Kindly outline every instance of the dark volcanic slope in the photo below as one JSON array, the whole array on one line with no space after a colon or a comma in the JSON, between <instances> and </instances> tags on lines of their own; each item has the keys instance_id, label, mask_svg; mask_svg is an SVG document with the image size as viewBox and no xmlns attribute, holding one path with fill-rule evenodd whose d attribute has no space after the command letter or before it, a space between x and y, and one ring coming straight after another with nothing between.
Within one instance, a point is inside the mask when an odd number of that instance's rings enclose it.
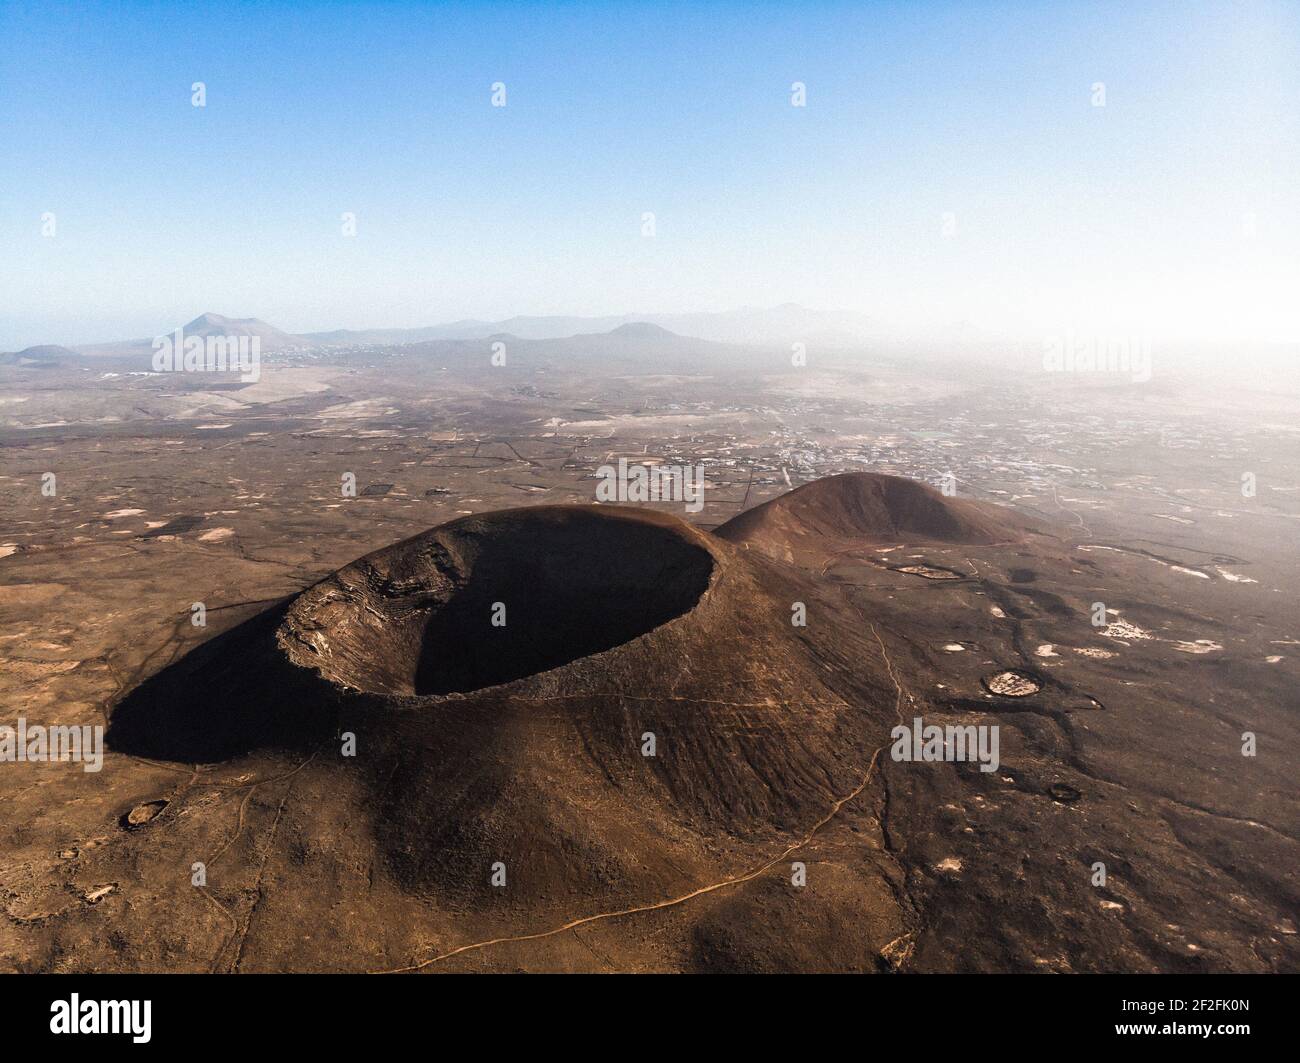
<instances>
[{"instance_id":1,"label":"dark volcanic slope","mask_svg":"<svg viewBox=\"0 0 1300 1063\"><path fill-rule=\"evenodd\" d=\"M895 720L896 697L869 627L843 600L662 513L604 506L561 506L512 510L460 519L357 560L284 605L209 642L138 689L114 713L108 742L119 751L177 761L208 761L268 774L256 761L272 754L307 763L294 785L315 788L321 821L346 823L345 836L305 848L272 905L286 937L261 936L262 957L247 957L241 969L400 966L422 957L411 938L350 926L344 954L325 956L296 937L324 917L317 894L361 862L372 870L340 900L396 927L421 919L448 928L425 939L450 949L478 937L543 930L575 916L668 900L761 865L815 828L857 786ZM869 958L902 930L892 902L858 920L853 955ZM488 882L497 861L508 869L509 889ZM806 604L809 627L791 625L794 602ZM347 734L355 735L355 758L340 753ZM392 948L373 952L386 935Z\"/></svg>"},{"instance_id":2,"label":"dark volcanic slope","mask_svg":"<svg viewBox=\"0 0 1300 1063\"><path fill-rule=\"evenodd\" d=\"M1018 541L1036 528L1023 517L1000 507L945 496L928 485L891 475L862 472L827 477L812 482L735 516L716 530L718 536L788 562L802 555L807 560L818 559L848 542L930 541L977 544Z\"/></svg>"}]
</instances>

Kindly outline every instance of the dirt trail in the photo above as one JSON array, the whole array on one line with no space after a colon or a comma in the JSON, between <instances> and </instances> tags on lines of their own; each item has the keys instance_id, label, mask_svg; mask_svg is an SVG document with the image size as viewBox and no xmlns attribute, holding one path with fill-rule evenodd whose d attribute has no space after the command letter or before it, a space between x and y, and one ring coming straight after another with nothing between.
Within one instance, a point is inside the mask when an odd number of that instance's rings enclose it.
<instances>
[{"instance_id":1,"label":"dirt trail","mask_svg":"<svg viewBox=\"0 0 1300 1063\"><path fill-rule=\"evenodd\" d=\"M1060 500L1056 484L1053 481L1052 486L1053 499L1058 509L1074 516L1077 522L1077 525L1089 540L1094 537L1091 529L1085 522L1080 513L1063 505Z\"/></svg>"},{"instance_id":2,"label":"dirt trail","mask_svg":"<svg viewBox=\"0 0 1300 1063\"><path fill-rule=\"evenodd\" d=\"M367 972L374 974L393 974L417 972L455 956L501 944L516 943L546 939L589 924L678 906L698 897L753 880L810 843L838 814L843 807L862 793L874 778L881 754L892 743L886 742L874 751L857 785L849 792L835 801L825 815L801 837L775 856L749 871L711 883L681 895L658 902L580 917L550 929L526 934L503 936L466 944L411 965L393 969ZM902 704L907 694L894 671L892 661L875 624L868 622L874 638L879 646L887 673L896 690L895 715L899 722L903 721Z\"/></svg>"}]
</instances>

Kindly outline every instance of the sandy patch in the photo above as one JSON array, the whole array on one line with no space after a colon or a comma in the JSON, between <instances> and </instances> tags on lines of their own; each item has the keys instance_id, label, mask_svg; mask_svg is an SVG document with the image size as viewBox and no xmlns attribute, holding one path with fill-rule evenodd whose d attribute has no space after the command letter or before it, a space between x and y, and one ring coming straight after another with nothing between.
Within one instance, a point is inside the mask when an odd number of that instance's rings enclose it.
<instances>
[{"instance_id":1,"label":"sandy patch","mask_svg":"<svg viewBox=\"0 0 1300 1063\"><path fill-rule=\"evenodd\" d=\"M399 411L382 400L369 399L337 404L326 407L314 415L318 418L328 420L395 416Z\"/></svg>"},{"instance_id":2,"label":"sandy patch","mask_svg":"<svg viewBox=\"0 0 1300 1063\"><path fill-rule=\"evenodd\" d=\"M38 606L48 604L66 592L67 586L55 583L18 583L20 584L0 585L0 605L9 606Z\"/></svg>"},{"instance_id":3,"label":"sandy patch","mask_svg":"<svg viewBox=\"0 0 1300 1063\"><path fill-rule=\"evenodd\" d=\"M28 660L11 660L4 661L4 670L9 677L26 682L34 682L71 671L79 666L80 662L76 660L69 660L53 662L47 662Z\"/></svg>"},{"instance_id":4,"label":"sandy patch","mask_svg":"<svg viewBox=\"0 0 1300 1063\"><path fill-rule=\"evenodd\" d=\"M1220 567L1216 569L1220 576L1229 582L1240 583L1257 583L1257 580L1234 573L1228 571Z\"/></svg>"},{"instance_id":5,"label":"sandy patch","mask_svg":"<svg viewBox=\"0 0 1300 1063\"><path fill-rule=\"evenodd\" d=\"M221 542L233 537L235 533L233 528L225 527L219 527L206 532L198 537L198 540L202 542Z\"/></svg>"},{"instance_id":6,"label":"sandy patch","mask_svg":"<svg viewBox=\"0 0 1300 1063\"><path fill-rule=\"evenodd\" d=\"M1102 636L1122 641L1141 640L1148 640L1154 638L1150 633L1123 619L1119 619L1110 623L1099 632Z\"/></svg>"},{"instance_id":7,"label":"sandy patch","mask_svg":"<svg viewBox=\"0 0 1300 1063\"><path fill-rule=\"evenodd\" d=\"M303 368L267 369L263 367L260 381L235 393L240 404L258 404L275 402L304 395L319 393L331 389L330 381L341 374L341 370Z\"/></svg>"}]
</instances>

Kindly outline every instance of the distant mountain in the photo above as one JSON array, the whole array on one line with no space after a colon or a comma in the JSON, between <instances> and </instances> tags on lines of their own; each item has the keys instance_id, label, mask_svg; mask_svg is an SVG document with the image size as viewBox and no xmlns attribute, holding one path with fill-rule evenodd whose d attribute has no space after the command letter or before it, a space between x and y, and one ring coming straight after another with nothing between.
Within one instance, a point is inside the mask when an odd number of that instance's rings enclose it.
<instances>
[{"instance_id":1,"label":"distant mountain","mask_svg":"<svg viewBox=\"0 0 1300 1063\"><path fill-rule=\"evenodd\" d=\"M727 343L758 345L804 343L811 347L852 347L880 337L885 331L881 323L866 315L853 312L813 310L791 302L770 308L749 307L729 312L653 316L647 319L681 334Z\"/></svg>"},{"instance_id":2,"label":"distant mountain","mask_svg":"<svg viewBox=\"0 0 1300 1063\"><path fill-rule=\"evenodd\" d=\"M185 335L206 338L210 336L233 337L247 336L258 337L263 351L312 346L317 342L285 332L257 318L232 318L207 311L182 326ZM155 335L136 339L79 345L77 349L78 354L101 357L133 357L153 347ZM169 335L175 330L174 326L157 335Z\"/></svg>"},{"instance_id":3,"label":"distant mountain","mask_svg":"<svg viewBox=\"0 0 1300 1063\"><path fill-rule=\"evenodd\" d=\"M631 314L597 317L561 316L519 316L500 321L465 319L441 325L407 329L342 330L304 334L303 340L328 344L395 344L445 340L480 339L504 332L523 339L543 340L609 333L624 326L657 326L679 336L730 344L771 345L803 342L812 347L851 347L880 336L884 328L873 319L858 313L811 310L791 302L772 308L752 308L716 313L664 314Z\"/></svg>"},{"instance_id":4,"label":"distant mountain","mask_svg":"<svg viewBox=\"0 0 1300 1063\"><path fill-rule=\"evenodd\" d=\"M311 345L309 340L286 333L256 318L231 318L210 312L200 315L182 327L186 336L197 336L205 338L209 336L237 337L242 336L259 337L263 350Z\"/></svg>"},{"instance_id":5,"label":"distant mountain","mask_svg":"<svg viewBox=\"0 0 1300 1063\"><path fill-rule=\"evenodd\" d=\"M587 362L623 366L628 372L673 373L742 368L775 370L788 364L776 354L741 345L717 342L674 332L654 323L636 321L622 324L603 332L574 334L564 338L524 341L516 350L519 356L543 364L572 367Z\"/></svg>"},{"instance_id":6,"label":"distant mountain","mask_svg":"<svg viewBox=\"0 0 1300 1063\"><path fill-rule=\"evenodd\" d=\"M616 327L605 334L614 337L643 340L669 340L681 338L677 334L656 324L645 322L632 322Z\"/></svg>"},{"instance_id":7,"label":"distant mountain","mask_svg":"<svg viewBox=\"0 0 1300 1063\"><path fill-rule=\"evenodd\" d=\"M31 346L19 352L0 353L0 365L18 366L32 368L50 368L80 361L81 356L77 352L62 346L52 345Z\"/></svg>"}]
</instances>

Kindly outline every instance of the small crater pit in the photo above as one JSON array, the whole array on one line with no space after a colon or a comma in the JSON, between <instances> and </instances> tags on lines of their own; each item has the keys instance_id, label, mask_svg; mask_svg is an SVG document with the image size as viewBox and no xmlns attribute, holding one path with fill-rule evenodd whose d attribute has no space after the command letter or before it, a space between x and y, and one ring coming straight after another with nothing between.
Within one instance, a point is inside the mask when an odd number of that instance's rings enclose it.
<instances>
[{"instance_id":1,"label":"small crater pit","mask_svg":"<svg viewBox=\"0 0 1300 1063\"><path fill-rule=\"evenodd\" d=\"M1020 698L1038 693L1042 688L1042 682L1027 672L1015 670L1005 670L983 678L982 683L989 692L998 696Z\"/></svg>"},{"instance_id":2,"label":"small crater pit","mask_svg":"<svg viewBox=\"0 0 1300 1063\"><path fill-rule=\"evenodd\" d=\"M1055 801L1062 803L1075 803L1083 796L1079 790L1065 783L1058 782L1050 785L1047 790L1049 796Z\"/></svg>"},{"instance_id":3,"label":"small crater pit","mask_svg":"<svg viewBox=\"0 0 1300 1063\"><path fill-rule=\"evenodd\" d=\"M917 576L930 580L961 580L967 578L966 574L943 566L924 564L908 564L910 565L895 566L894 571Z\"/></svg>"},{"instance_id":4,"label":"small crater pit","mask_svg":"<svg viewBox=\"0 0 1300 1063\"><path fill-rule=\"evenodd\" d=\"M120 822L125 829L132 830L139 829L156 819L169 804L167 800L159 799L136 805L123 816Z\"/></svg>"}]
</instances>

